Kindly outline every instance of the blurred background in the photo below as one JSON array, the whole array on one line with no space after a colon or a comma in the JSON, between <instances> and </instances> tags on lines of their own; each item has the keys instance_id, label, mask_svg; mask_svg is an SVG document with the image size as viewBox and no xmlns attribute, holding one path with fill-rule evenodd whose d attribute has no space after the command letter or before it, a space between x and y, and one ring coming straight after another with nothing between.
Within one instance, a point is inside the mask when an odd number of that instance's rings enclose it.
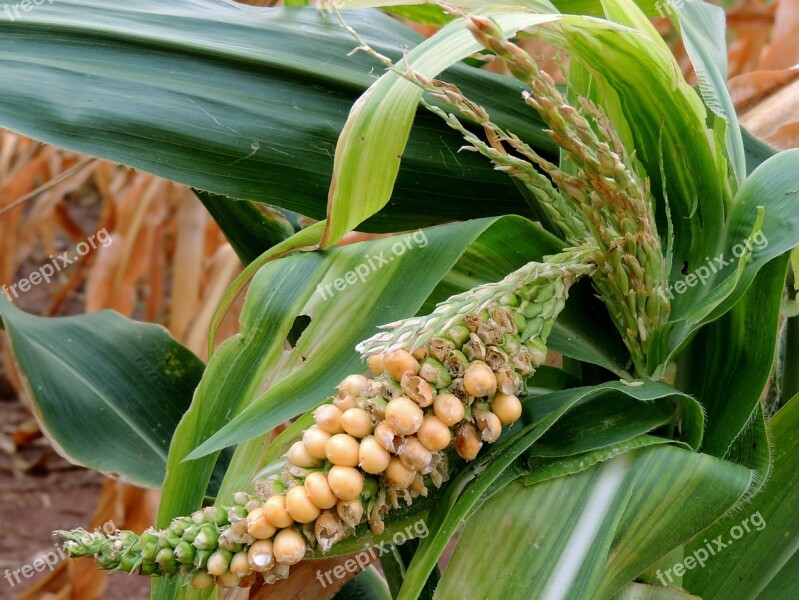
<instances>
[{"instance_id":1,"label":"blurred background","mask_svg":"<svg viewBox=\"0 0 799 600\"><path fill-rule=\"evenodd\" d=\"M51 280L32 287L13 301L27 312L46 316L67 315L111 309L132 318L164 325L175 338L205 360L210 319L224 291L243 266L197 197L188 189L153 176L53 148L0 129L0 284L12 285L51 261L51 257L67 251L74 256L77 245L100 232L107 232L110 242L98 244ZM122 484L68 463L52 449L27 406L5 338L0 337L0 576L54 550L53 529L100 526L110 520L120 528L141 530L154 520L159 494ZM779 149L799 146L799 2L795 0L745 0L724 3L728 15L730 87L744 127ZM112 587L90 561L61 561L52 572L46 570L12 587L5 578L0 580L0 598L53 599L148 599L149 582L143 578L115 575ZM666 19L656 23L693 83L688 59ZM220 341L236 332L236 309L218 332ZM266 5L270 2L252 0L249 4Z\"/></svg>"}]
</instances>

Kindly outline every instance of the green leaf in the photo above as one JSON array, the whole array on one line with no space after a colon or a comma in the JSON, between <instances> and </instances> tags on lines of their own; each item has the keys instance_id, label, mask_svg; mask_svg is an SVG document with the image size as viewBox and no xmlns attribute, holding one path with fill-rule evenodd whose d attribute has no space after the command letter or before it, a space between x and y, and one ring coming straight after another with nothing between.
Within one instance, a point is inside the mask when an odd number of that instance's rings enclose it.
<instances>
[{"instance_id":1,"label":"green leaf","mask_svg":"<svg viewBox=\"0 0 799 600\"><path fill-rule=\"evenodd\" d=\"M391 600L391 596L385 582L374 567L370 565L355 577L345 584L334 597L333 600Z\"/></svg>"},{"instance_id":2,"label":"green leaf","mask_svg":"<svg viewBox=\"0 0 799 600\"><path fill-rule=\"evenodd\" d=\"M14 358L38 422L58 452L70 461L143 487L159 488L165 476L167 453L175 427L188 406L204 369L203 362L173 339L163 327L135 322L111 311L61 318L42 318L22 312L0 294L0 317L10 337Z\"/></svg>"},{"instance_id":3,"label":"green leaf","mask_svg":"<svg viewBox=\"0 0 799 600\"><path fill-rule=\"evenodd\" d=\"M769 379L777 345L781 305L788 259L788 254L771 261L758 274L753 285L736 305L722 317L701 329L680 358L681 388L699 398L707 412L708 422L702 448L703 452L724 458L733 442L747 426L759 404Z\"/></svg>"},{"instance_id":4,"label":"green leaf","mask_svg":"<svg viewBox=\"0 0 799 600\"><path fill-rule=\"evenodd\" d=\"M517 459L524 453L572 409L589 402L612 401L622 394L643 402L661 399L671 399L682 404L687 430L685 434L694 446L698 445L703 424L701 410L695 401L664 384L648 381L639 386L628 386L615 382L593 387L570 389L525 400L523 421L526 425L493 446L490 450L467 465L449 484L445 492L430 513L428 526L430 534L422 540L418 551L406 573L404 585L398 600L414 599L423 587L450 539L474 510L490 496L500 491L507 483L526 473ZM448 570L445 574L441 586L450 576ZM483 569L475 571L483 575Z\"/></svg>"},{"instance_id":5,"label":"green leaf","mask_svg":"<svg viewBox=\"0 0 799 600\"><path fill-rule=\"evenodd\" d=\"M363 54L346 57L357 44L335 19L314 8L257 8L222 0L132 0L122 3L111 0L62 0L47 2L13 20L0 18L0 126L49 143L131 166L215 194L270 203L319 219L324 218L336 140L353 102L369 86L378 63ZM428 111L419 111L390 207L366 227L374 230L393 231L461 219L509 213L530 214L512 182L470 153L457 154L462 140ZM517 99L519 86L507 78L460 65L450 75L466 89L485 88L482 99L498 119L551 156L555 147ZM347 17L377 50L396 59L424 38L379 11L357 11Z\"/></svg>"},{"instance_id":6,"label":"green leaf","mask_svg":"<svg viewBox=\"0 0 799 600\"><path fill-rule=\"evenodd\" d=\"M736 111L727 87L727 51L725 13L722 8L705 3L675 3L674 8L678 15L684 46L696 72L700 90L707 106L717 115L721 116L727 124L725 135L727 151L733 171L739 184L743 183L747 174L745 150Z\"/></svg>"},{"instance_id":7,"label":"green leaf","mask_svg":"<svg viewBox=\"0 0 799 600\"><path fill-rule=\"evenodd\" d=\"M795 510L799 502L799 487L795 483L799 460L799 438L796 434L799 423L799 397L794 397L768 424L768 431L773 443L773 470L761 493L741 510L721 520L686 547L685 556L694 555L707 546L707 539L715 552L701 568L687 571L683 584L685 588L706 600L790 600L799 596L799 580L796 575L799 564L799 513ZM727 547L719 548L715 543L717 538Z\"/></svg>"},{"instance_id":8,"label":"green leaf","mask_svg":"<svg viewBox=\"0 0 799 600\"><path fill-rule=\"evenodd\" d=\"M577 474L550 480L531 487L519 482L511 484L488 501L467 524L435 597L450 598L459 589L467 588L476 597L519 599L542 598L549 600L609 597L666 551L683 542L699 528L712 522L720 512L733 506L747 489L751 478L748 470L711 457L668 446L653 446L621 455ZM491 556L493 564L502 565L503 578L488 577L476 562L478 555L472 550L479 545L481 557Z\"/></svg>"}]
</instances>

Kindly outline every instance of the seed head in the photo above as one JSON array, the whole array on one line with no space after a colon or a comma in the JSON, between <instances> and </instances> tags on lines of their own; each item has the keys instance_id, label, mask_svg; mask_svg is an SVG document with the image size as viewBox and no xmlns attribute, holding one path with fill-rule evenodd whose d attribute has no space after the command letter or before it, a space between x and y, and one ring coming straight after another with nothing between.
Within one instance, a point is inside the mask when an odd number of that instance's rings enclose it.
<instances>
[{"instance_id":1,"label":"seed head","mask_svg":"<svg viewBox=\"0 0 799 600\"><path fill-rule=\"evenodd\" d=\"M421 425L423 418L423 413L420 407L414 402L407 397L401 396L390 401L385 410L386 422L400 435L410 435L417 432Z\"/></svg>"},{"instance_id":2,"label":"seed head","mask_svg":"<svg viewBox=\"0 0 799 600\"><path fill-rule=\"evenodd\" d=\"M446 426L451 427L462 421L465 416L465 408L461 400L453 394L445 393L437 396L434 402L434 408L435 416L439 418Z\"/></svg>"},{"instance_id":3,"label":"seed head","mask_svg":"<svg viewBox=\"0 0 799 600\"><path fill-rule=\"evenodd\" d=\"M370 416L364 409L358 408L351 408L342 413L341 423L344 430L347 434L359 438L367 437L372 431L372 425Z\"/></svg>"},{"instance_id":4,"label":"seed head","mask_svg":"<svg viewBox=\"0 0 799 600\"><path fill-rule=\"evenodd\" d=\"M304 485L300 485L290 488L286 495L286 507L289 514L297 523L309 523L313 521L320 515L321 511L319 507L313 501L310 497Z\"/></svg>"},{"instance_id":5,"label":"seed head","mask_svg":"<svg viewBox=\"0 0 799 600\"><path fill-rule=\"evenodd\" d=\"M275 560L279 563L286 565L292 565L301 561L305 555L306 549L306 544L304 538L299 532L292 528L285 528L278 532L274 539L273 548Z\"/></svg>"},{"instance_id":6,"label":"seed head","mask_svg":"<svg viewBox=\"0 0 799 600\"><path fill-rule=\"evenodd\" d=\"M374 436L369 436L360 441L359 454L359 465L362 470L370 474L381 474L387 467L391 457L390 453L377 440Z\"/></svg>"},{"instance_id":7,"label":"seed head","mask_svg":"<svg viewBox=\"0 0 799 600\"><path fill-rule=\"evenodd\" d=\"M304 486L312 502L321 509L329 509L336 505L337 499L329 485L327 477L321 470L308 474L304 482Z\"/></svg>"},{"instance_id":8,"label":"seed head","mask_svg":"<svg viewBox=\"0 0 799 600\"><path fill-rule=\"evenodd\" d=\"M328 474L328 481L331 489L338 498L346 501L353 500L359 496L363 490L364 480L363 476L358 469L348 466L340 466L336 465L331 468Z\"/></svg>"},{"instance_id":9,"label":"seed head","mask_svg":"<svg viewBox=\"0 0 799 600\"><path fill-rule=\"evenodd\" d=\"M466 390L471 396L480 397L486 397L494 394L497 388L497 379L494 373L488 365L481 363L473 363L467 369L463 378L463 383Z\"/></svg>"},{"instance_id":10,"label":"seed head","mask_svg":"<svg viewBox=\"0 0 799 600\"><path fill-rule=\"evenodd\" d=\"M325 448L327 443L331 436L331 434L321 428L317 425L313 425L304 431L302 440L308 455L316 459L325 459L326 455Z\"/></svg>"},{"instance_id":11,"label":"seed head","mask_svg":"<svg viewBox=\"0 0 799 600\"><path fill-rule=\"evenodd\" d=\"M357 467L359 460L359 442L353 437L345 433L332 435L325 447L327 459L334 465L350 467Z\"/></svg>"}]
</instances>

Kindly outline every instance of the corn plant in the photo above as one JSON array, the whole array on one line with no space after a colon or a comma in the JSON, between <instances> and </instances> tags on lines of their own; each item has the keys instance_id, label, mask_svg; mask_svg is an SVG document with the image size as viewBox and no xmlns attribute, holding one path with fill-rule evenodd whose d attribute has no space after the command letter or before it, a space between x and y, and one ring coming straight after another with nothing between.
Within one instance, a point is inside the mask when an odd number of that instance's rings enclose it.
<instances>
[{"instance_id":1,"label":"corn plant","mask_svg":"<svg viewBox=\"0 0 799 600\"><path fill-rule=\"evenodd\" d=\"M108 312L54 320L28 316L0 297L0 312L37 415L60 452L76 462L163 492L157 523L143 532L58 531L70 556L91 558L104 569L153 577L153 598L202 598L212 589L251 588L251 595L302 574L304 561L396 544L380 561L386 582L367 569L339 592L377 598L795 598L797 594L797 448L795 281L789 258L799 239L799 151L775 153L740 129L726 87L723 12L699 2L671 8L700 83L692 88L646 16L658 11L652 2L527 0L512 8L466 1L386 9L423 23L447 23L427 40L378 10L380 0L355 0L340 6L258 9L216 0L184 0L165 7L154 1L60 0L2 23L0 80L16 82L0 93L0 124L45 141L133 166L193 186L247 267L225 295L214 319L217 324L246 287L240 334L219 342L211 333L207 365L159 329ZM524 47L530 35L549 44L563 58L565 82L559 84ZM258 202L306 216L293 236L276 238ZM329 597L324 573L307 579L306 597ZM384 234L358 243L341 243L355 229ZM442 556L453 539L458 545L442 571ZM493 62L507 77L474 66ZM412 531L419 539L398 545Z\"/></svg>"}]
</instances>

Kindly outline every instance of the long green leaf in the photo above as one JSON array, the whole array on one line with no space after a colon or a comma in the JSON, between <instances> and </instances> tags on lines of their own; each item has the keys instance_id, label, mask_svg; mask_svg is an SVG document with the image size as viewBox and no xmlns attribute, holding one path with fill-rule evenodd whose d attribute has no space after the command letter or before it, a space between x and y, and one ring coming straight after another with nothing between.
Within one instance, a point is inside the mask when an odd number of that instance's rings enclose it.
<instances>
[{"instance_id":1,"label":"long green leaf","mask_svg":"<svg viewBox=\"0 0 799 600\"><path fill-rule=\"evenodd\" d=\"M33 413L58 453L73 462L144 487L159 488L164 480L170 439L191 398L205 367L196 356L179 344L160 326L138 323L111 311L61 318L42 318L20 311L0 293L0 316L9 334L15 362L26 388Z\"/></svg>"},{"instance_id":2,"label":"long green leaf","mask_svg":"<svg viewBox=\"0 0 799 600\"><path fill-rule=\"evenodd\" d=\"M364 55L346 56L357 44L335 19L313 8L256 8L224 0L129 0L62 0L44 3L14 19L0 18L0 126L49 143L128 165L216 194L279 205L318 219L324 217L335 144L352 103L369 86L378 63ZM388 232L459 219L510 213L529 214L514 185L470 153L457 154L461 139L426 111L419 112L391 206L367 227ZM555 145L512 99L518 98L518 86L508 79L467 66L457 66L450 75L468 90L484 89L484 100L498 119L550 155ZM374 10L352 12L350 21L378 51L399 60L406 48L415 46L424 38L395 20Z\"/></svg>"},{"instance_id":3,"label":"long green leaf","mask_svg":"<svg viewBox=\"0 0 799 600\"><path fill-rule=\"evenodd\" d=\"M799 579L796 575L799 564L799 512L795 509L799 503L799 488L796 484L796 474L799 467L799 438L796 434L799 423L799 397L795 397L769 422L768 428L774 447L773 471L762 492L740 511L723 519L686 547L685 556L694 555L709 545L714 552L702 567L687 571L684 581L685 588L707 600L791 600L799 596ZM719 546L714 540L718 540L725 546Z\"/></svg>"}]
</instances>

